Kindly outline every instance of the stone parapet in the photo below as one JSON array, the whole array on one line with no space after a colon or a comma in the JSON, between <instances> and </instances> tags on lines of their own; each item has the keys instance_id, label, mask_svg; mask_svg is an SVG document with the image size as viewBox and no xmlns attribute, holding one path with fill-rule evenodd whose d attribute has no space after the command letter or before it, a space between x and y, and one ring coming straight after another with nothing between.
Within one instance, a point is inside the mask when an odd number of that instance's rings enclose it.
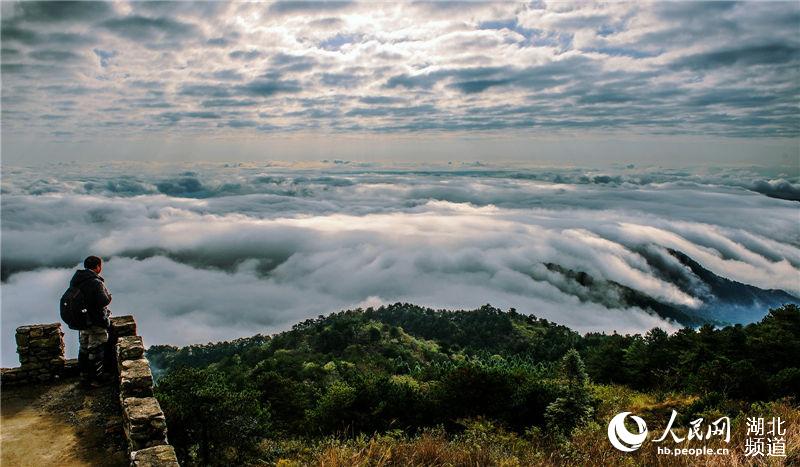
<instances>
[{"instance_id":1,"label":"stone parapet","mask_svg":"<svg viewBox=\"0 0 800 467\"><path fill-rule=\"evenodd\" d=\"M63 377L72 368L67 368L67 362L64 356L64 341L60 323L29 325L17 327L15 336L20 363L20 367L12 368L3 368L0 372L0 381L5 385L17 385L49 382Z\"/></svg>"},{"instance_id":2,"label":"stone parapet","mask_svg":"<svg viewBox=\"0 0 800 467\"><path fill-rule=\"evenodd\" d=\"M136 321L129 315L110 318L109 345L113 351L119 378L119 390L124 429L127 440L132 467L179 467L173 446L168 446L166 419L158 402L154 397L152 372L144 353L144 346L141 336L136 335ZM65 359L63 334L60 323L20 326L16 331L17 352L21 363L20 367L0 369L0 383L4 386L43 383L79 374L77 359Z\"/></svg>"},{"instance_id":3,"label":"stone parapet","mask_svg":"<svg viewBox=\"0 0 800 467\"><path fill-rule=\"evenodd\" d=\"M111 335L119 378L119 390L122 409L124 430L128 442L132 466L149 467L170 467L179 466L173 447L168 445L166 420L158 402L154 397L152 372L148 361L144 356L144 345L141 336L136 335L136 323L131 316L122 316L111 319Z\"/></svg>"}]
</instances>

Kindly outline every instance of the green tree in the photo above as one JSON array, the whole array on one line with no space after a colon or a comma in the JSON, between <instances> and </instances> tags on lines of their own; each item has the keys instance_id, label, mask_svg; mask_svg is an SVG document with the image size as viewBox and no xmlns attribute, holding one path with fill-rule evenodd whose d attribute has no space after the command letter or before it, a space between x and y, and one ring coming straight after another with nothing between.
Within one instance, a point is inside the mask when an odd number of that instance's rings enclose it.
<instances>
[{"instance_id":1,"label":"green tree","mask_svg":"<svg viewBox=\"0 0 800 467\"><path fill-rule=\"evenodd\" d=\"M594 412L593 401L587 387L588 379L584 364L579 354L575 349L570 349L562 359L561 366L562 376L566 384L563 395L546 407L545 418L548 429L554 432L564 435L569 435L575 427L582 425L590 419Z\"/></svg>"},{"instance_id":2,"label":"green tree","mask_svg":"<svg viewBox=\"0 0 800 467\"><path fill-rule=\"evenodd\" d=\"M311 426L316 426L321 432L328 432L337 428L346 429L348 423L353 419L352 406L356 398L356 389L349 385L343 381L334 381L326 387L324 392L317 402L316 407L312 410L308 411L307 416Z\"/></svg>"},{"instance_id":3,"label":"green tree","mask_svg":"<svg viewBox=\"0 0 800 467\"><path fill-rule=\"evenodd\" d=\"M238 390L230 384L225 374L211 368L202 369L182 368L166 375L160 379L155 393L164 411L169 427L169 437L183 465L220 465L241 464L253 452L257 442L264 437L269 426L269 416L257 402L258 393L250 389Z\"/></svg>"}]
</instances>

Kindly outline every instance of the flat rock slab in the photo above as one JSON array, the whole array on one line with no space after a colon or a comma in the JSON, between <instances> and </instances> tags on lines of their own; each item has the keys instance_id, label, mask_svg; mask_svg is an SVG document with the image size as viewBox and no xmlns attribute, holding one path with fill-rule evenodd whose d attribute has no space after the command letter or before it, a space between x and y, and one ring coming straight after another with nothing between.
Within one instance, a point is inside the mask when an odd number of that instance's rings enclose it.
<instances>
[{"instance_id":1,"label":"flat rock slab","mask_svg":"<svg viewBox=\"0 0 800 467\"><path fill-rule=\"evenodd\" d=\"M131 452L131 464L135 467L180 467L173 447L169 445L160 445Z\"/></svg>"},{"instance_id":2,"label":"flat rock slab","mask_svg":"<svg viewBox=\"0 0 800 467\"><path fill-rule=\"evenodd\" d=\"M146 397L153 395L153 379L151 370L148 362L144 357L136 360L126 360L120 363L120 394L123 399L131 396Z\"/></svg>"},{"instance_id":3,"label":"flat rock slab","mask_svg":"<svg viewBox=\"0 0 800 467\"><path fill-rule=\"evenodd\" d=\"M165 418L158 401L153 397L130 397L123 400L123 410L125 418L133 425L144 424L148 424L155 420L163 421Z\"/></svg>"},{"instance_id":4,"label":"flat rock slab","mask_svg":"<svg viewBox=\"0 0 800 467\"><path fill-rule=\"evenodd\" d=\"M50 323L48 324L37 324L21 326L16 329L17 334L29 334L34 337L38 337L45 334L54 333L61 330L61 323Z\"/></svg>"},{"instance_id":5,"label":"flat rock slab","mask_svg":"<svg viewBox=\"0 0 800 467\"><path fill-rule=\"evenodd\" d=\"M123 400L124 429L129 442L130 452L154 446L167 444L167 429L164 415L157 400L152 397L130 397Z\"/></svg>"},{"instance_id":6,"label":"flat rock slab","mask_svg":"<svg viewBox=\"0 0 800 467\"><path fill-rule=\"evenodd\" d=\"M120 362L127 360L134 360L142 358L144 355L144 346L141 336L125 336L119 338L117 342L117 357Z\"/></svg>"},{"instance_id":7,"label":"flat rock slab","mask_svg":"<svg viewBox=\"0 0 800 467\"><path fill-rule=\"evenodd\" d=\"M111 334L117 338L125 336L132 336L136 335L136 323L132 315L126 315L124 316L113 317L110 319L111 327Z\"/></svg>"}]
</instances>

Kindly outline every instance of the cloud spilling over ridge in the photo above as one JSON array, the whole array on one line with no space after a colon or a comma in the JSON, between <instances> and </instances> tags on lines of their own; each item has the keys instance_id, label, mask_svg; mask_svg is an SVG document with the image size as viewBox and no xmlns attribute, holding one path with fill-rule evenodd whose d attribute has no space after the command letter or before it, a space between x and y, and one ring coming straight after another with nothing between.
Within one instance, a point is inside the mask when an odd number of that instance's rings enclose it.
<instances>
[{"instance_id":1,"label":"cloud spilling over ridge","mask_svg":"<svg viewBox=\"0 0 800 467\"><path fill-rule=\"evenodd\" d=\"M620 171L597 174L569 169L502 173L476 170L443 172L358 169L330 170L262 167L197 167L166 172L156 165L88 171L55 166L48 171L5 168L2 200L3 336L12 335L14 327L31 321L57 321L56 302L77 262L89 254L100 254L108 260L104 274L114 295L114 311L136 314L148 343L190 343L281 330L302 319L348 307L403 301L435 307L472 308L487 303L544 317L580 330L635 332L658 326L674 330L676 325L628 304L612 293L600 299L547 264L555 264L636 290L663 303L691 309L704 305L708 291L691 270L667 252L679 250L719 276L765 289L782 289L800 296L800 241L796 202L772 198L741 188L749 175L685 175ZM13 340L3 339L3 365L13 364ZM632 183L636 177L649 177L649 183ZM709 182L715 180L735 180L725 185Z\"/></svg>"}]
</instances>

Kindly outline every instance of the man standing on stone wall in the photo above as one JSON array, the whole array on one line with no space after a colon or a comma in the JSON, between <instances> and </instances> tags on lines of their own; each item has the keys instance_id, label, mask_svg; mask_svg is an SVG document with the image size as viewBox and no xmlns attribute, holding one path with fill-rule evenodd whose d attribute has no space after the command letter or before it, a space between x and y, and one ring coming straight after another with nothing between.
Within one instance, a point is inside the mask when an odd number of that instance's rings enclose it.
<instances>
[{"instance_id":1,"label":"man standing on stone wall","mask_svg":"<svg viewBox=\"0 0 800 467\"><path fill-rule=\"evenodd\" d=\"M110 311L107 307L113 298L105 286L103 278L99 275L102 270L102 259L96 256L89 256L84 261L84 269L76 271L70 282L70 286L80 289L86 304L90 325L87 329L79 331L79 352L78 361L82 380L86 384L97 386L108 376L105 367L106 358Z\"/></svg>"}]
</instances>

